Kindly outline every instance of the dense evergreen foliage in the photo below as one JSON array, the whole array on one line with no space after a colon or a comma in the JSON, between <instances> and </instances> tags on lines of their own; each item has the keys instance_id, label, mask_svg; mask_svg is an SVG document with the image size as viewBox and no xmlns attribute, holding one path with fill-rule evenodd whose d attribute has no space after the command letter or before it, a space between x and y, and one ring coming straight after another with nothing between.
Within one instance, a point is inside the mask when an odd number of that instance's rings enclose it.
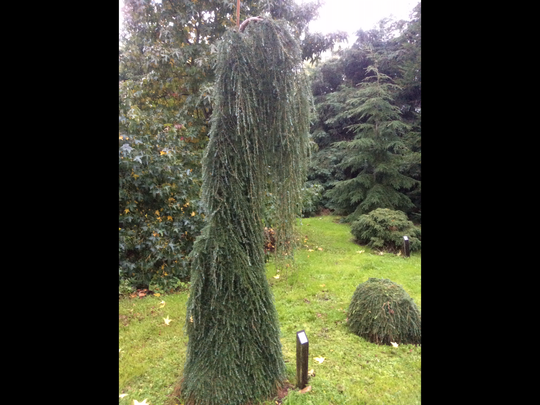
<instances>
[{"instance_id":1,"label":"dense evergreen foliage","mask_svg":"<svg viewBox=\"0 0 540 405\"><path fill-rule=\"evenodd\" d=\"M203 172L202 199L207 221L191 252L192 262L191 290L187 305L186 323L189 340L181 392L188 404L243 404L273 396L285 377L285 367L281 353L280 330L271 292L266 279L264 263L264 214L268 192L277 197L276 217L281 219L275 239L287 237L301 208L301 189L306 175L310 108L309 86L302 68L301 50L286 21L266 18L248 23L245 32L227 31L218 47L214 107L211 122L210 139L202 160Z\"/></svg>"},{"instance_id":2,"label":"dense evergreen foliage","mask_svg":"<svg viewBox=\"0 0 540 405\"><path fill-rule=\"evenodd\" d=\"M192 280L185 324L189 337L182 389L187 404L244 404L273 396L285 377L277 315L265 275L265 251L290 256L295 217L315 214L324 206L348 217L357 240L373 247L397 250L404 234L410 235L412 251L420 247L420 233L401 211L414 221L420 222L421 140L420 2L409 22L382 21L377 29L358 32L355 45L311 70L311 93L301 63L319 61L322 53L344 39L344 33L324 35L308 32L308 22L317 16L320 1L299 5L293 0L242 0L239 20L255 16L241 33L236 28L236 2L228 0L183 1L125 0L124 24L119 55L119 229L120 282L124 285L169 291L188 279ZM375 342L419 342L420 316L411 300L388 281L377 283L369 281L358 287L350 307L350 326L357 333ZM374 318L366 318L362 305L375 304L384 311ZM315 152L309 165L306 159L310 145ZM314 95L315 115L310 94Z\"/></svg>"},{"instance_id":3,"label":"dense evergreen foliage","mask_svg":"<svg viewBox=\"0 0 540 405\"><path fill-rule=\"evenodd\" d=\"M403 249L403 236L408 236L409 239L410 251L421 250L421 229L413 224L402 211L396 211L384 208L379 208L360 216L359 219L351 224L351 232L359 244L391 252L397 252Z\"/></svg>"},{"instance_id":4,"label":"dense evergreen foliage","mask_svg":"<svg viewBox=\"0 0 540 405\"><path fill-rule=\"evenodd\" d=\"M358 123L347 126L357 134L353 140L336 142L335 146L349 150L339 166L349 172L351 178L337 182L334 188L327 193L333 207L350 213L349 220L378 208L408 209L413 207L412 201L399 190L412 188L416 181L400 172L404 162L404 156L408 149L401 138L411 127L401 121L399 109L393 103L391 92L396 86L388 82L390 78L378 70L377 65L369 65L366 71L373 74L366 77L359 85L358 90L351 94L346 103L347 109L336 116L336 120L342 117L348 119L355 118Z\"/></svg>"},{"instance_id":5,"label":"dense evergreen foliage","mask_svg":"<svg viewBox=\"0 0 540 405\"><path fill-rule=\"evenodd\" d=\"M152 0L125 0L124 20L119 57L120 88L119 145L119 231L120 279L134 286L152 286L155 290L172 288L189 277L188 255L203 223L200 206L201 164L202 153L208 141L209 121L213 108L216 44L227 28L235 25L236 2L202 0L197 2L174 0L158 3ZM414 222L420 222L421 203L420 136L421 129L420 2L408 22L383 20L378 27L366 32L360 30L352 47L313 69L312 86L317 113L311 132L315 148L303 193L304 215L313 215L323 208L332 208L339 214L350 215L350 221L374 208L386 207L403 210ZM317 61L323 51L344 39L343 33L324 35L309 32L307 23L318 15L319 1L298 5L292 0L241 1L240 16L269 15L290 21L292 34L300 43L303 60ZM374 105L366 91L366 86L375 85L375 68L388 97L388 101L399 118L387 116L387 121L406 130L393 131L398 143L379 144L365 126L374 116L353 113ZM268 193L264 221L268 227L277 225L275 210L280 204L276 196ZM365 168L361 163L361 156L370 155L367 137L381 150L386 149L386 160L373 158L373 164Z\"/></svg>"},{"instance_id":6,"label":"dense evergreen foliage","mask_svg":"<svg viewBox=\"0 0 540 405\"><path fill-rule=\"evenodd\" d=\"M209 121L213 111L213 86L215 75L216 42L228 28L236 25L236 1L222 0L200 0L196 1L170 0L159 2L152 0L124 0L124 21L119 52L119 239L120 280L134 287L151 287L153 291L169 290L189 279L189 255L196 235L200 233L203 223L200 205L202 153L208 142ZM293 0L242 0L240 11L240 19L264 14L290 21L292 36L300 40L303 59L317 60L325 49L344 39L342 32L321 36L309 33L308 22L317 16L320 1L299 5ZM269 203L277 206L280 202L269 196ZM268 225L276 225L271 217L266 217Z\"/></svg>"},{"instance_id":7,"label":"dense evergreen foliage","mask_svg":"<svg viewBox=\"0 0 540 405\"><path fill-rule=\"evenodd\" d=\"M318 144L318 151L314 154L308 175L310 184L321 184L326 191L321 202L327 207L334 209L336 213L348 216L347 220L352 221L376 208L386 208L402 210L412 219L419 222L421 209L420 188L421 119L420 12L420 2L414 10L411 21L392 22L388 20L382 20L378 27L367 32L359 31L354 45L312 71L312 86L318 118L311 129L313 140Z\"/></svg>"},{"instance_id":8,"label":"dense evergreen foliage","mask_svg":"<svg viewBox=\"0 0 540 405\"><path fill-rule=\"evenodd\" d=\"M373 343L389 345L393 342L399 344L421 344L421 314L413 300L402 287L387 279L369 278L366 282L359 284L354 293L348 311L347 322L350 330L354 333Z\"/></svg>"}]
</instances>

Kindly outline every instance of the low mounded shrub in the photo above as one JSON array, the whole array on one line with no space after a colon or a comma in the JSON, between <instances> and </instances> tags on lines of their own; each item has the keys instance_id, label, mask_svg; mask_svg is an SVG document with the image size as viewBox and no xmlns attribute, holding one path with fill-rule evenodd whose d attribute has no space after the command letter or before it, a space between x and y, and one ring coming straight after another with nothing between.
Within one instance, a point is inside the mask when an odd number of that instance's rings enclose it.
<instances>
[{"instance_id":1,"label":"low mounded shrub","mask_svg":"<svg viewBox=\"0 0 540 405\"><path fill-rule=\"evenodd\" d=\"M373 343L390 345L390 341L400 344L421 344L421 314L413 300L402 287L387 279L369 278L366 282L359 284L354 293L348 311L348 326L351 331Z\"/></svg>"},{"instance_id":2,"label":"low mounded shrub","mask_svg":"<svg viewBox=\"0 0 540 405\"><path fill-rule=\"evenodd\" d=\"M359 244L392 252L396 252L403 248L403 236L408 236L410 243L410 251L421 250L421 230L417 227L409 220L404 212L387 209L383 208L379 208L359 217L359 219L351 224L351 232L356 240Z\"/></svg>"}]
</instances>

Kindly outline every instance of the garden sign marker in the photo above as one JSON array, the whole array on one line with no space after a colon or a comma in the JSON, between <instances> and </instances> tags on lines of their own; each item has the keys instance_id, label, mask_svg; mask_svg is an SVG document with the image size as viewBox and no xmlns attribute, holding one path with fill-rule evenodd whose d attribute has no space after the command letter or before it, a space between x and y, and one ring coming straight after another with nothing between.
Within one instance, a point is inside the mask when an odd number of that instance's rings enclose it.
<instances>
[{"instance_id":1,"label":"garden sign marker","mask_svg":"<svg viewBox=\"0 0 540 405\"><path fill-rule=\"evenodd\" d=\"M408 236L403 236L404 242L404 256L406 257L410 257L410 242L408 238Z\"/></svg>"},{"instance_id":2,"label":"garden sign marker","mask_svg":"<svg viewBox=\"0 0 540 405\"><path fill-rule=\"evenodd\" d=\"M297 384L300 389L302 389L306 386L307 382L308 374L308 366L309 342L306 335L305 331L303 330L297 332L296 356L297 378Z\"/></svg>"}]
</instances>

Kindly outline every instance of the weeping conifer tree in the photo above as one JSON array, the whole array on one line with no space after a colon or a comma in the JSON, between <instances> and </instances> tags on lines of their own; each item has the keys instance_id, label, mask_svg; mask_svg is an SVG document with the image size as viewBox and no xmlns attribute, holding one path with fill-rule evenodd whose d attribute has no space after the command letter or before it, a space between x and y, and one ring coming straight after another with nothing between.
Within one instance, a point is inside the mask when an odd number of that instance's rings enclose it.
<instances>
[{"instance_id":1,"label":"weeping conifer tree","mask_svg":"<svg viewBox=\"0 0 540 405\"><path fill-rule=\"evenodd\" d=\"M263 215L266 195L271 192L279 198L277 217L281 220L281 234L289 233L301 206L300 189L306 177L310 104L309 86L302 69L301 51L284 20L252 18L245 21L238 30L228 30L219 45L216 69L215 98L209 141L202 161L203 169L202 200L205 206L207 222L192 251L191 290L187 305L186 323L189 339L181 392L187 404L224 405L245 404L275 395L285 377L285 367L281 350L280 331L272 294L265 276Z\"/></svg>"}]
</instances>

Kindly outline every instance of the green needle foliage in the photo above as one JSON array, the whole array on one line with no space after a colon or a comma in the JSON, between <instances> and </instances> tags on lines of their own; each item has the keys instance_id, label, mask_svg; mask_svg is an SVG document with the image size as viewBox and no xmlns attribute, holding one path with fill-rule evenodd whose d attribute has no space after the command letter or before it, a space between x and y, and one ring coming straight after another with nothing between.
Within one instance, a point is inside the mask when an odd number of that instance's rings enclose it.
<instances>
[{"instance_id":1,"label":"green needle foliage","mask_svg":"<svg viewBox=\"0 0 540 405\"><path fill-rule=\"evenodd\" d=\"M400 344L421 344L421 315L415 303L402 287L387 279L370 278L365 282L360 284L355 290L348 311L348 326L351 331L373 343L390 345L390 341Z\"/></svg>"},{"instance_id":2,"label":"green needle foliage","mask_svg":"<svg viewBox=\"0 0 540 405\"><path fill-rule=\"evenodd\" d=\"M421 229L413 224L402 211L396 211L385 208L379 208L367 214L363 215L356 221L351 224L351 232L357 242L361 245L366 245L372 248L381 249L391 252L398 252L403 246L403 236L408 236L410 243L410 251L421 250Z\"/></svg>"},{"instance_id":3,"label":"green needle foliage","mask_svg":"<svg viewBox=\"0 0 540 405\"><path fill-rule=\"evenodd\" d=\"M337 182L334 188L327 192L333 207L349 213L348 221L356 220L360 216L380 207L406 211L415 206L404 192L420 183L403 172L411 152L403 138L411 130L410 125L403 121L399 107L394 104L393 93L401 87L391 83L392 79L378 69L378 62L366 68L367 77L359 84L359 88L347 101L348 109L329 121L346 118L360 121L348 127L356 133L355 140L338 142L333 145L350 151L339 166L351 173L351 178ZM376 60L376 55L372 53L372 58Z\"/></svg>"},{"instance_id":4,"label":"green needle foliage","mask_svg":"<svg viewBox=\"0 0 540 405\"><path fill-rule=\"evenodd\" d=\"M264 210L269 192L277 198L275 217L281 221L276 235L282 238L291 233L295 218L301 208L301 187L305 180L310 106L309 88L302 67L301 50L285 22L266 19L250 22L244 32L228 30L218 46L216 70L215 103L211 122L210 139L202 161L203 171L202 199L207 221L191 252L192 265L190 298L187 303L186 326L189 339L181 392L187 404L224 405L244 404L273 396L285 377L285 365L282 357L279 325L272 295L265 276L264 255Z\"/></svg>"}]
</instances>

